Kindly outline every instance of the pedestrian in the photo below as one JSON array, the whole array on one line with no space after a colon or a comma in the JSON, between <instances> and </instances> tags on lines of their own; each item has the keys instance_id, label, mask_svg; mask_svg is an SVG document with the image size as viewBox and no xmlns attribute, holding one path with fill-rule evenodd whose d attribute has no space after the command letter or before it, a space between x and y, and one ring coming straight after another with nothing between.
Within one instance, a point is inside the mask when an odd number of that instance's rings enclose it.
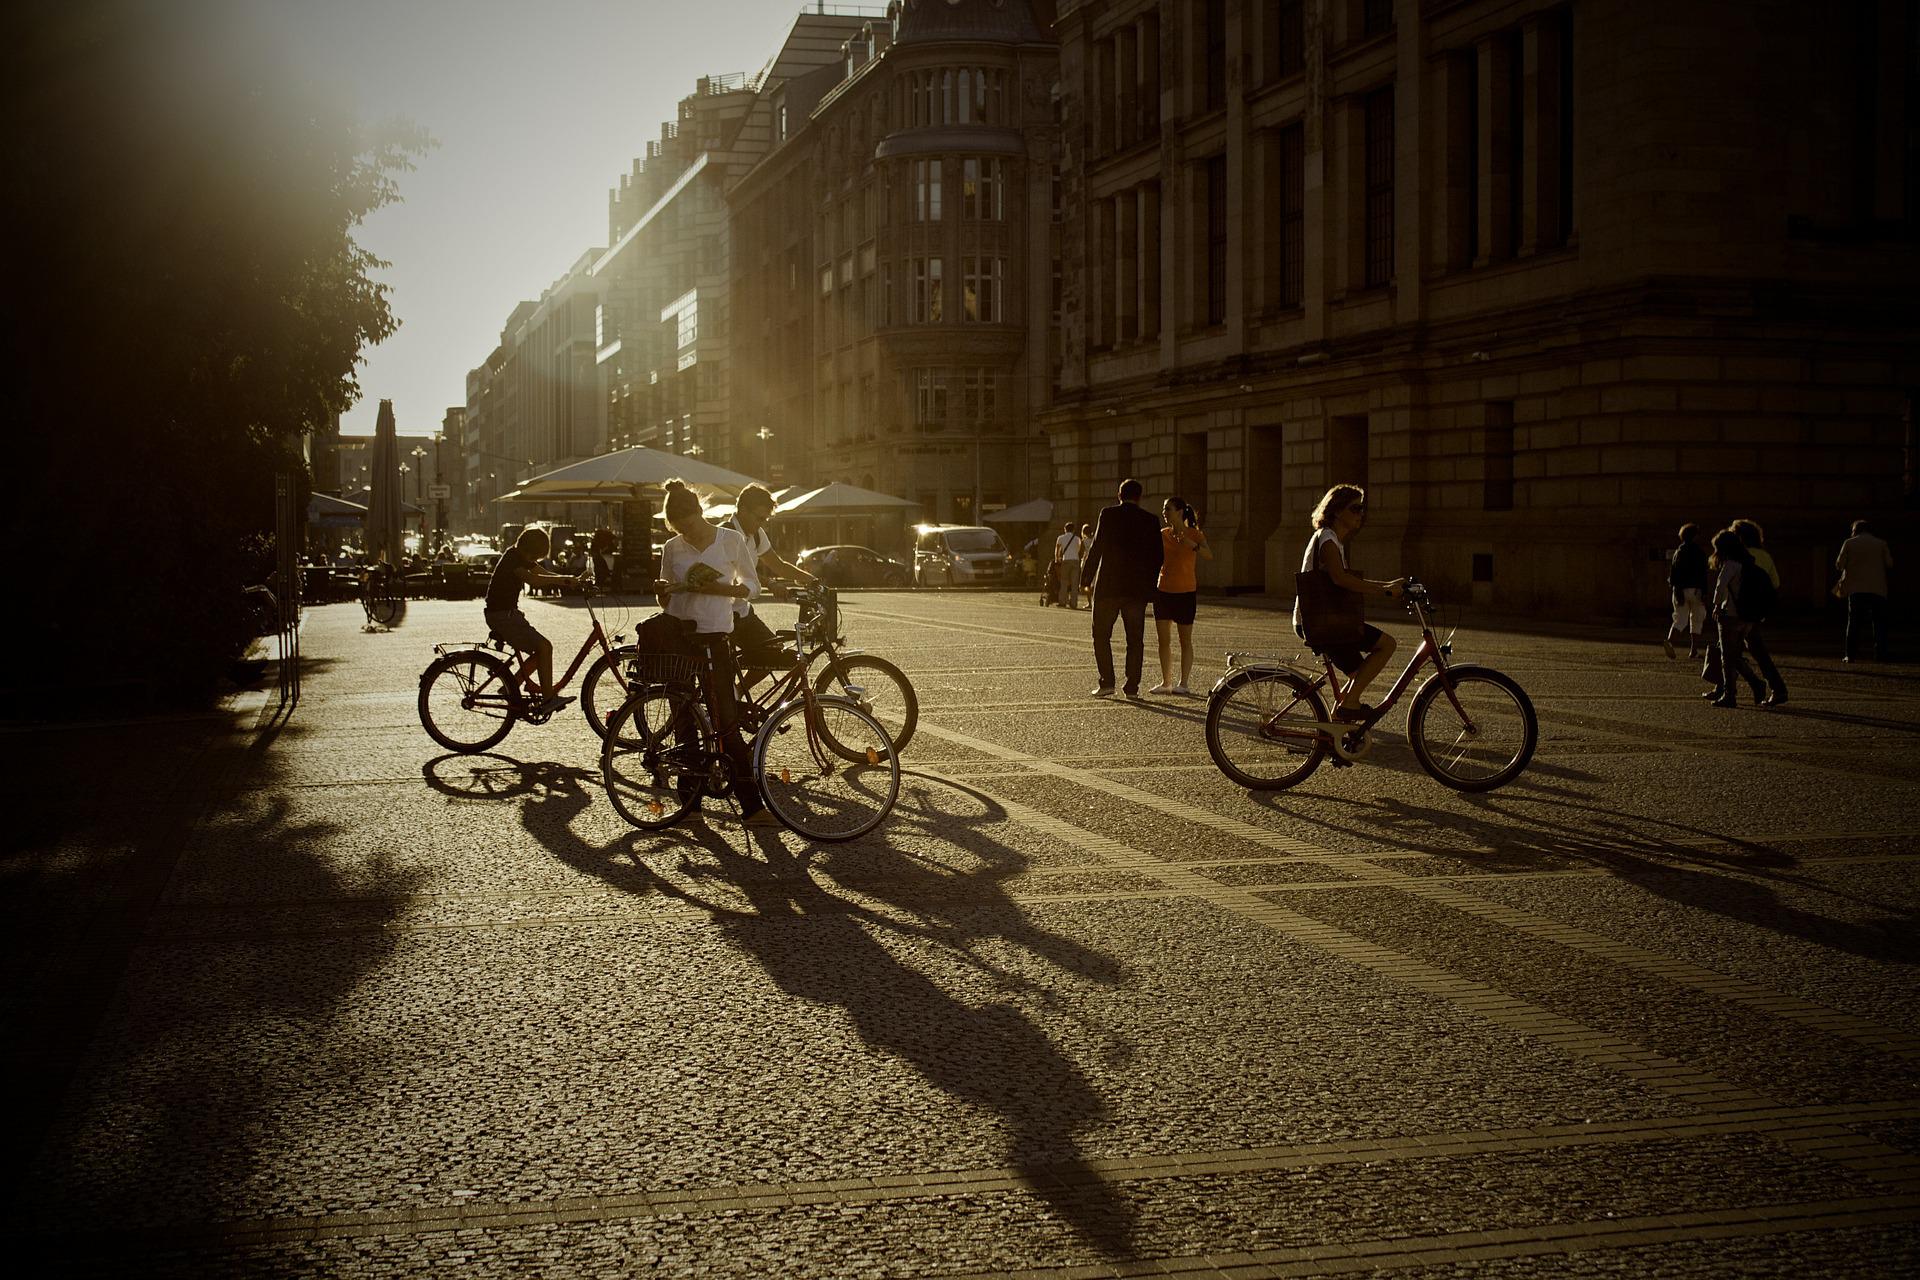
<instances>
[{"instance_id":1,"label":"pedestrian","mask_svg":"<svg viewBox=\"0 0 1920 1280\"><path fill-rule=\"evenodd\" d=\"M1158 522L1139 506L1144 487L1138 479L1127 478L1118 489L1119 501L1101 511L1081 562L1081 582L1092 590L1092 632L1099 683L1091 692L1094 697L1112 697L1116 687L1111 642L1116 617L1124 624L1126 644L1126 678L1123 690L1128 698L1138 698L1143 662L1144 624L1147 602L1153 595L1164 555Z\"/></svg>"},{"instance_id":2,"label":"pedestrian","mask_svg":"<svg viewBox=\"0 0 1920 1280\"><path fill-rule=\"evenodd\" d=\"M1395 641L1378 628L1360 621L1360 599L1375 593L1397 599L1405 589L1406 578L1379 581L1363 579L1348 567L1347 545L1363 526L1367 509L1364 489L1350 484L1336 484L1326 492L1310 518L1315 530L1306 546L1301 565L1302 576L1323 570L1331 591L1352 593L1341 598L1352 605L1350 620L1359 625L1357 638L1313 646L1350 678L1337 695L1333 718L1345 722L1369 725L1378 713L1361 700L1368 685L1385 668L1396 648ZM1312 645L1304 593L1295 600L1293 622L1295 632Z\"/></svg>"},{"instance_id":3,"label":"pedestrian","mask_svg":"<svg viewBox=\"0 0 1920 1280\"><path fill-rule=\"evenodd\" d=\"M1755 565L1739 534L1728 528L1713 537L1713 568L1717 574L1712 605L1718 625L1721 681L1719 686L1705 695L1713 706L1731 708L1737 706L1735 678L1744 680L1750 688L1756 705L1764 703L1766 691L1764 685L1747 664L1744 655L1748 624L1742 619L1739 604L1746 574L1764 572Z\"/></svg>"},{"instance_id":4,"label":"pedestrian","mask_svg":"<svg viewBox=\"0 0 1920 1280\"><path fill-rule=\"evenodd\" d=\"M1190 696L1188 681L1193 667L1192 628L1197 610L1197 560L1214 558L1194 509L1179 496L1169 497L1163 505L1161 530L1163 562L1153 600L1162 680L1149 692ZM1177 628L1181 657L1180 676L1176 685L1171 674L1171 633Z\"/></svg>"},{"instance_id":5,"label":"pedestrian","mask_svg":"<svg viewBox=\"0 0 1920 1280\"><path fill-rule=\"evenodd\" d=\"M1070 520L1063 524L1063 532L1055 541L1055 562L1059 566L1056 573L1059 586L1055 599L1066 608L1077 609L1080 584L1080 568L1086 541Z\"/></svg>"},{"instance_id":6,"label":"pedestrian","mask_svg":"<svg viewBox=\"0 0 1920 1280\"><path fill-rule=\"evenodd\" d=\"M589 545L589 575L595 594L611 594L618 586L615 552L617 542L613 531L608 528L598 528L592 533Z\"/></svg>"},{"instance_id":7,"label":"pedestrian","mask_svg":"<svg viewBox=\"0 0 1920 1280\"><path fill-rule=\"evenodd\" d=\"M1712 584L1708 560L1708 540L1705 531L1696 524L1688 522L1678 530L1679 544L1672 553L1669 578L1673 605L1672 620L1663 644L1667 658L1676 659L1676 643L1683 634L1687 637L1689 659L1698 659L1703 639L1710 645L1711 620L1708 607Z\"/></svg>"},{"instance_id":8,"label":"pedestrian","mask_svg":"<svg viewBox=\"0 0 1920 1280\"><path fill-rule=\"evenodd\" d=\"M1767 576L1772 588L1771 593L1765 593L1764 609L1757 607L1750 592L1747 608L1741 610L1748 628L1745 643L1768 686L1769 694L1762 705L1777 706L1788 701L1784 681L1771 656L1764 627L1779 593L1780 577L1776 563L1764 546L1764 530L1752 519L1740 518L1731 522L1729 528L1739 536L1753 564Z\"/></svg>"},{"instance_id":9,"label":"pedestrian","mask_svg":"<svg viewBox=\"0 0 1920 1280\"><path fill-rule=\"evenodd\" d=\"M1873 533L1867 519L1853 521L1850 537L1843 543L1835 563L1841 576L1833 592L1846 602L1846 624L1842 662L1852 663L1865 630L1873 628L1873 660L1883 662L1887 659L1887 620L1888 572L1894 565L1887 543Z\"/></svg>"}]
</instances>

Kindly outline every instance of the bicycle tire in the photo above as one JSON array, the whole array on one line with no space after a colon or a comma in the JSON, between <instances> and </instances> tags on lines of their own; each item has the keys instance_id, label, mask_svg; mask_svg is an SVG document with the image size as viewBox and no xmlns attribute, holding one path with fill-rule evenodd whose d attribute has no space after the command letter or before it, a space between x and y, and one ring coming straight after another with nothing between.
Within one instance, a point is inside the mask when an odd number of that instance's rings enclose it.
<instances>
[{"instance_id":1,"label":"bicycle tire","mask_svg":"<svg viewBox=\"0 0 1920 1280\"><path fill-rule=\"evenodd\" d=\"M790 830L819 842L838 842L854 839L873 830L893 809L901 785L898 757L885 726L849 699L830 697L792 700L773 710L753 742L754 782L767 806ZM858 761L845 760L842 748L852 745L861 747ZM822 724L828 724L838 745L826 748ZM817 716L809 733L807 715Z\"/></svg>"},{"instance_id":2,"label":"bicycle tire","mask_svg":"<svg viewBox=\"0 0 1920 1280\"><path fill-rule=\"evenodd\" d=\"M381 595L366 599L364 606L369 621L384 626L390 626L398 617L400 610L400 599L391 595Z\"/></svg>"},{"instance_id":3,"label":"bicycle tire","mask_svg":"<svg viewBox=\"0 0 1920 1280\"><path fill-rule=\"evenodd\" d=\"M1408 713L1407 735L1416 759L1428 774L1447 787L1464 792L1489 792L1514 780L1528 765L1538 744L1538 717L1528 697L1517 681L1491 668L1467 665L1450 668L1447 674L1466 713L1478 723L1469 735L1439 673L1429 677L1415 694Z\"/></svg>"},{"instance_id":4,"label":"bicycle tire","mask_svg":"<svg viewBox=\"0 0 1920 1280\"><path fill-rule=\"evenodd\" d=\"M606 738L610 716L627 700L630 692L624 672L624 664L636 651L633 646L623 646L603 653L589 666L583 678L580 705L585 719L597 737Z\"/></svg>"},{"instance_id":5,"label":"bicycle tire","mask_svg":"<svg viewBox=\"0 0 1920 1280\"><path fill-rule=\"evenodd\" d=\"M706 787L712 736L696 697L688 691L653 685L624 702L609 721L601 752L602 783L614 808L629 824L644 830L659 830L676 823L698 805Z\"/></svg>"},{"instance_id":6,"label":"bicycle tire","mask_svg":"<svg viewBox=\"0 0 1920 1280\"><path fill-rule=\"evenodd\" d=\"M1225 677L1210 694L1205 729L1206 746L1216 766L1231 780L1251 790L1282 790L1298 784L1310 776L1329 752L1322 738L1273 737L1263 730L1277 716L1286 718L1291 729L1329 720L1325 705L1310 681L1290 671L1240 670ZM1293 714L1302 708L1308 715Z\"/></svg>"},{"instance_id":7,"label":"bicycle tire","mask_svg":"<svg viewBox=\"0 0 1920 1280\"><path fill-rule=\"evenodd\" d=\"M918 712L917 694L908 678L895 664L874 655L836 655L815 680L815 694L826 696L844 696L856 701L889 731L896 753L904 752L916 729ZM829 745L847 760L863 759L863 753L851 750L828 737ZM866 696L858 698L844 691L847 685L861 688Z\"/></svg>"},{"instance_id":8,"label":"bicycle tire","mask_svg":"<svg viewBox=\"0 0 1920 1280\"><path fill-rule=\"evenodd\" d=\"M432 739L454 753L471 754L492 748L508 734L519 715L518 699L511 693L514 678L508 665L492 655L478 650L463 650L444 655L433 662L421 676L417 709L423 726Z\"/></svg>"}]
</instances>

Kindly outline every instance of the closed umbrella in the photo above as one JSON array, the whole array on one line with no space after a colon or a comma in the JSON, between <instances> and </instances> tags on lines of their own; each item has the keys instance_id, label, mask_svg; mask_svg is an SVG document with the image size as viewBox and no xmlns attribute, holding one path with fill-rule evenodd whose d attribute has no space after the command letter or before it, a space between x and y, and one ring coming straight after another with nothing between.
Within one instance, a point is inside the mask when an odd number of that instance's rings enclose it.
<instances>
[{"instance_id":1,"label":"closed umbrella","mask_svg":"<svg viewBox=\"0 0 1920 1280\"><path fill-rule=\"evenodd\" d=\"M379 406L375 435L370 454L370 481L366 520L367 555L374 560L384 560L397 570L403 558L401 497L399 486L397 429L391 400L381 400Z\"/></svg>"}]
</instances>

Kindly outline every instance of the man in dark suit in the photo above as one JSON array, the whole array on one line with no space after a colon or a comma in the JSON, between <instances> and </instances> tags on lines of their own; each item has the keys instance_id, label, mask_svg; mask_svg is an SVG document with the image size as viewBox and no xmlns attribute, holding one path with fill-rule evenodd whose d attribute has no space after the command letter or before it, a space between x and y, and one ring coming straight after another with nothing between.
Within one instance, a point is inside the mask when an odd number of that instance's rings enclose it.
<instances>
[{"instance_id":1,"label":"man in dark suit","mask_svg":"<svg viewBox=\"0 0 1920 1280\"><path fill-rule=\"evenodd\" d=\"M1081 564L1081 578L1092 594L1092 627L1099 684L1091 693L1096 697L1111 697L1116 683L1110 640L1116 616L1123 621L1127 646L1125 695L1131 699L1138 696L1144 653L1144 612L1155 590L1164 555L1159 521L1139 506L1144 488L1137 479L1128 478L1119 488L1120 502L1102 509Z\"/></svg>"}]
</instances>

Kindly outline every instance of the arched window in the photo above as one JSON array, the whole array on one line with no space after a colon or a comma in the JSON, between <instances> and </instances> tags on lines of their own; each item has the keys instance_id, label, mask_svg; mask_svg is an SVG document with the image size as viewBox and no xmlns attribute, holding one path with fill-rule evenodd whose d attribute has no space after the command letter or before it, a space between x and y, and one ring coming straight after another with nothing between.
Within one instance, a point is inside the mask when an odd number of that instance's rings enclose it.
<instances>
[{"instance_id":1,"label":"arched window","mask_svg":"<svg viewBox=\"0 0 1920 1280\"><path fill-rule=\"evenodd\" d=\"M958 90L956 102L956 115L955 119L957 123L971 123L973 118L973 84L974 74L971 69L963 68L958 73Z\"/></svg>"},{"instance_id":2,"label":"arched window","mask_svg":"<svg viewBox=\"0 0 1920 1280\"><path fill-rule=\"evenodd\" d=\"M948 69L940 73L940 105L937 123L943 124L952 123L955 118L954 101L953 103L954 76L952 70Z\"/></svg>"}]
</instances>

